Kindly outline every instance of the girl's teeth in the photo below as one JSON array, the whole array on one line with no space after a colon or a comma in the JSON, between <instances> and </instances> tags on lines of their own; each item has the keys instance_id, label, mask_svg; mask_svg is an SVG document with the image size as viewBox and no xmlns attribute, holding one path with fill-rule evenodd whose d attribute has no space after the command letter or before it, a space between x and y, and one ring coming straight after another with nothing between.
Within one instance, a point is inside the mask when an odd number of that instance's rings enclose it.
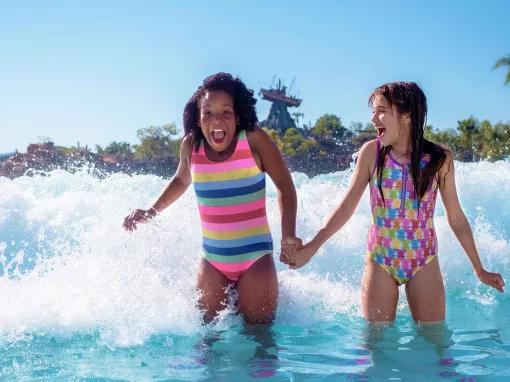
<instances>
[{"instance_id":1,"label":"girl's teeth","mask_svg":"<svg viewBox=\"0 0 510 382\"><path fill-rule=\"evenodd\" d=\"M213 133L213 137L216 139L221 139L225 136L225 132L222 130L214 130Z\"/></svg>"}]
</instances>

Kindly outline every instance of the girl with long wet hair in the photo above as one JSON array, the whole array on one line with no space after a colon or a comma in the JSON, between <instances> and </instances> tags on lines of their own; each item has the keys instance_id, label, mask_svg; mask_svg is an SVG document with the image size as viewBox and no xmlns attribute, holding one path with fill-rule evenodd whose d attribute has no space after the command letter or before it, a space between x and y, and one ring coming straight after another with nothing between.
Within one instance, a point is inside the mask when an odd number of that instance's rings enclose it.
<instances>
[{"instance_id":1,"label":"girl with long wet hair","mask_svg":"<svg viewBox=\"0 0 510 382\"><path fill-rule=\"evenodd\" d=\"M372 219L368 235L365 265L362 281L362 308L365 319L371 322L390 322L395 318L399 292L398 286L404 284L411 313L415 320L421 322L434 322L443 321L445 317L445 294L443 281L437 257L437 239L433 221L437 192L440 192L450 226L466 253L476 275L480 281L502 292L505 284L500 274L489 272L483 267L476 248L470 226L460 206L455 185L453 156L449 150L424 138L427 113L427 99L421 88L415 82L392 82L376 88L369 97L369 105L372 109L372 122L377 132L377 138L364 144L360 150L352 180L345 196L335 211L315 237L293 256L283 259L293 268L298 268L307 263L323 244L347 222L352 215L365 189L369 184Z\"/></svg>"}]
</instances>

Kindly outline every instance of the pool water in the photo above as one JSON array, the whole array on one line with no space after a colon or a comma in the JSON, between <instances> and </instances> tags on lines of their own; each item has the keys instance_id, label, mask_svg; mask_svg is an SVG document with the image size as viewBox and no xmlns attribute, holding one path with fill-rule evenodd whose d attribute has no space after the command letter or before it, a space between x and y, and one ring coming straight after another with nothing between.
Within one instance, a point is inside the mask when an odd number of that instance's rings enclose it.
<instances>
[{"instance_id":1,"label":"pool water","mask_svg":"<svg viewBox=\"0 0 510 382\"><path fill-rule=\"evenodd\" d=\"M58 170L44 176L0 180L0 380L41 381L464 381L510 381L510 300L508 292L501 294L476 281L467 259L447 223L441 202L437 207L435 223L439 242L439 257L447 294L447 318L443 324L419 326L412 321L402 288L396 320L391 326L368 326L360 316L360 282L370 213L367 193L349 223L323 247L318 255L304 268L295 272L277 263L280 293L276 322L271 326L245 326L231 304L212 324L203 326L196 304L195 278L199 263L201 231L192 189L154 221L129 234L121 229L122 218L133 208L145 206L157 197L168 181L154 176L116 174L101 179L83 171L71 174ZM510 201L505 190L510 189L510 161L457 164L456 173L460 200L474 232L480 255L487 269L501 273L508 280L510 276ZM350 170L309 178L302 174L293 174L299 198L298 233L303 239L310 239L344 194L351 174ZM279 217L274 186L269 181L267 209L275 243L279 242Z\"/></svg>"}]
</instances>

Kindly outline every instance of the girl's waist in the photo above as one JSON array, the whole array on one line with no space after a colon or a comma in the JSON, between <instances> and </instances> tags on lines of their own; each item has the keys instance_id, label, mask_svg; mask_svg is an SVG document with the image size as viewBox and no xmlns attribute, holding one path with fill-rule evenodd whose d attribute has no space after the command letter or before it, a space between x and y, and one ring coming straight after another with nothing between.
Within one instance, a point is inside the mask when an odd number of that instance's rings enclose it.
<instances>
[{"instance_id":1,"label":"girl's waist","mask_svg":"<svg viewBox=\"0 0 510 382\"><path fill-rule=\"evenodd\" d=\"M272 252L273 248L273 241L270 233L261 233L263 234L235 238L215 237L203 236L202 248L206 253L227 256L235 256L265 252L266 253Z\"/></svg>"},{"instance_id":2,"label":"girl's waist","mask_svg":"<svg viewBox=\"0 0 510 382\"><path fill-rule=\"evenodd\" d=\"M381 226L372 223L369 230L369 237L373 242L375 238L379 242L383 239L400 241L405 242L425 241L436 238L436 232L434 226L419 227L410 229L401 227L396 228Z\"/></svg>"},{"instance_id":3,"label":"girl's waist","mask_svg":"<svg viewBox=\"0 0 510 382\"><path fill-rule=\"evenodd\" d=\"M376 215L372 215L372 219L371 224L377 228L404 229L402 230L429 229L434 229L434 220L432 217L419 219L415 218L393 217L385 215L381 216Z\"/></svg>"}]
</instances>

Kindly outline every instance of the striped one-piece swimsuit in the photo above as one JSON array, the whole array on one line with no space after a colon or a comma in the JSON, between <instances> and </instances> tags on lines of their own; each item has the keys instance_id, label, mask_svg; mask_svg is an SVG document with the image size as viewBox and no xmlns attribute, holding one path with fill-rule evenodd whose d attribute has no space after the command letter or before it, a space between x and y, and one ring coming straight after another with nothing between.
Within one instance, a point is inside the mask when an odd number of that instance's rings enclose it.
<instances>
[{"instance_id":1,"label":"striped one-piece swimsuit","mask_svg":"<svg viewBox=\"0 0 510 382\"><path fill-rule=\"evenodd\" d=\"M266 213L265 202L266 191L265 178L265 173L260 171L253 156L244 129L239 133L235 151L227 160L219 162L212 161L206 156L203 140L197 152L192 152L190 167L201 219L203 240L203 256L208 262L232 281L237 281L248 268L260 258L267 254L272 254L273 244Z\"/></svg>"},{"instance_id":2,"label":"striped one-piece swimsuit","mask_svg":"<svg viewBox=\"0 0 510 382\"><path fill-rule=\"evenodd\" d=\"M372 222L369 230L367 246L367 255L375 262L392 275L398 284L404 284L416 275L418 271L435 258L437 251L437 240L433 220L438 186L436 176L421 200L419 209L409 165L399 163L390 152L386 155L382 175L382 187L385 203L383 203L377 183L377 177L375 172L370 181L370 198L372 213ZM430 157L426 155L421 160L420 167L424 168ZM378 141L378 155L380 154Z\"/></svg>"}]
</instances>

